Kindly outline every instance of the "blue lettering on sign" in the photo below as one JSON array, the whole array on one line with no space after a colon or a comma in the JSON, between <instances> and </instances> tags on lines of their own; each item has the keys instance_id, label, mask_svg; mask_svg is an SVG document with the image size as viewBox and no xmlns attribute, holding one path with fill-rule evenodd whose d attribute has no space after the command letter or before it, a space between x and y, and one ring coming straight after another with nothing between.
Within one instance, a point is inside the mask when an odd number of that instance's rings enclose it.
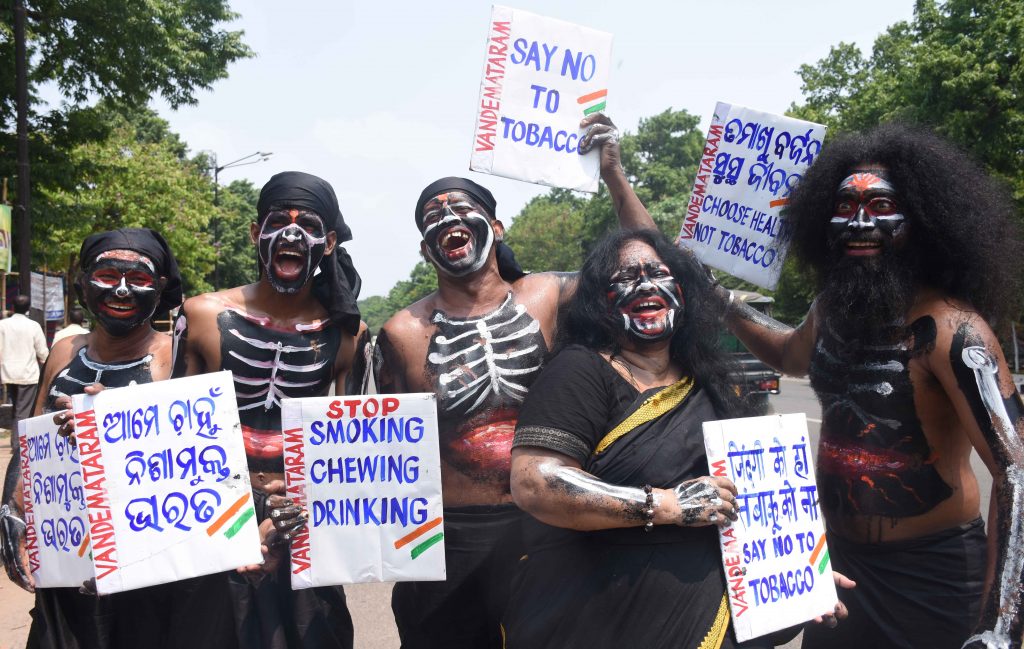
<instances>
[{"instance_id":1,"label":"blue lettering on sign","mask_svg":"<svg viewBox=\"0 0 1024 649\"><path fill-rule=\"evenodd\" d=\"M73 516L69 518L47 519L42 520L39 525L40 535L44 546L62 552L77 553L85 536L86 528L84 520L78 516Z\"/></svg>"},{"instance_id":2,"label":"blue lettering on sign","mask_svg":"<svg viewBox=\"0 0 1024 649\"><path fill-rule=\"evenodd\" d=\"M376 525L419 525L425 522L428 514L426 498L393 497L389 498L337 499L316 500L312 501L313 527Z\"/></svg>"},{"instance_id":3,"label":"blue lettering on sign","mask_svg":"<svg viewBox=\"0 0 1024 649\"><path fill-rule=\"evenodd\" d=\"M198 451L195 446L186 447L175 452L170 448L147 454L139 450L129 451L125 456L125 473L129 480L129 485L141 484L145 477L154 483L164 480L180 479L189 481L193 487L208 477L219 483L230 475L226 452L220 445L211 444Z\"/></svg>"},{"instance_id":4,"label":"blue lettering on sign","mask_svg":"<svg viewBox=\"0 0 1024 649\"><path fill-rule=\"evenodd\" d=\"M513 51L509 58L512 64L532 67L537 71L550 71L550 66L553 56L558 49L558 45L550 45L536 42L528 43L526 39L520 38L513 41Z\"/></svg>"},{"instance_id":5,"label":"blue lettering on sign","mask_svg":"<svg viewBox=\"0 0 1024 649\"><path fill-rule=\"evenodd\" d=\"M420 475L419 456L378 455L376 456L341 457L314 460L310 464L309 473L310 479L314 484L330 483L336 484L374 482L408 484L417 482Z\"/></svg>"},{"instance_id":6,"label":"blue lettering on sign","mask_svg":"<svg viewBox=\"0 0 1024 649\"><path fill-rule=\"evenodd\" d=\"M77 471L45 475L37 471L32 474L31 490L33 495L33 503L39 505L62 504L66 512L71 512L74 505L77 511L85 510L86 506L81 473Z\"/></svg>"},{"instance_id":7,"label":"blue lettering on sign","mask_svg":"<svg viewBox=\"0 0 1024 649\"><path fill-rule=\"evenodd\" d=\"M133 409L110 413L104 416L102 424L105 429L104 436L107 442L111 444L131 439L138 439L151 435L149 434L159 435L158 407L154 405L144 408Z\"/></svg>"},{"instance_id":8,"label":"blue lettering on sign","mask_svg":"<svg viewBox=\"0 0 1024 649\"><path fill-rule=\"evenodd\" d=\"M517 142L522 142L529 146L540 148L547 148L557 152L563 152L569 154L577 154L579 134L561 130L555 130L550 126L542 126L536 123L519 121L508 117L502 117L501 121L504 126L502 137Z\"/></svg>"},{"instance_id":9,"label":"blue lettering on sign","mask_svg":"<svg viewBox=\"0 0 1024 649\"><path fill-rule=\"evenodd\" d=\"M765 577L752 579L748 582L751 590L755 593L755 604L760 605L790 599L812 591L814 584L814 573L810 566L806 566L801 569L785 571Z\"/></svg>"},{"instance_id":10,"label":"blue lettering on sign","mask_svg":"<svg viewBox=\"0 0 1024 649\"><path fill-rule=\"evenodd\" d=\"M565 77L568 74L574 80L582 79L584 81L590 81L594 76L596 69L596 59L591 53L584 57L580 51L574 55L571 51L566 49L561 71L561 76Z\"/></svg>"},{"instance_id":11,"label":"blue lettering on sign","mask_svg":"<svg viewBox=\"0 0 1024 649\"><path fill-rule=\"evenodd\" d=\"M132 531L140 531L151 529L162 532L167 525L188 532L194 523L203 524L209 522L221 502L221 495L212 489L202 488L189 495L179 492L171 492L165 495L158 506L159 497L155 495L133 499L125 506L125 513Z\"/></svg>"},{"instance_id":12,"label":"blue lettering on sign","mask_svg":"<svg viewBox=\"0 0 1024 649\"><path fill-rule=\"evenodd\" d=\"M329 420L328 421L316 420L309 424L310 430L309 443L315 446L327 444L384 443L404 442L417 443L421 441L425 432L422 417L386 417L384 418L364 418Z\"/></svg>"}]
</instances>

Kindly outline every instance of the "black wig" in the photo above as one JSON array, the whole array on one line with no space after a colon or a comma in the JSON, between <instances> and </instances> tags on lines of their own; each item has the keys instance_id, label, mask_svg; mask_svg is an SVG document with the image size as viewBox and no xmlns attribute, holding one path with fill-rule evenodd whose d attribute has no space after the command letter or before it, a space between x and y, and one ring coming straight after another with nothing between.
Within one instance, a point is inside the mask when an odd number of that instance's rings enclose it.
<instances>
[{"instance_id":1,"label":"black wig","mask_svg":"<svg viewBox=\"0 0 1024 649\"><path fill-rule=\"evenodd\" d=\"M829 220L834 211L836 191L841 181L860 163L875 163L887 167L901 210L909 222L908 258L918 282L936 288L951 297L968 302L986 319L993 322L1014 314L1021 294L1024 254L1017 212L1007 192L962 152L928 130L892 122L863 133L845 135L826 145L790 198L782 238L799 261L815 274L820 288L832 255L826 243Z\"/></svg>"},{"instance_id":2,"label":"black wig","mask_svg":"<svg viewBox=\"0 0 1024 649\"><path fill-rule=\"evenodd\" d=\"M719 346L724 306L714 295L704 270L692 255L679 249L657 230L616 230L599 241L585 260L580 272L577 290L567 309L562 330L562 344L577 343L596 351L616 354L620 350L619 341L624 332L621 316L610 308L607 293L611 277L619 268L619 251L630 241L640 241L652 247L681 287L684 300L684 311L676 323L670 347L671 357L708 392L719 413L728 417L746 414L746 408L735 394L729 374L734 369Z\"/></svg>"}]
</instances>

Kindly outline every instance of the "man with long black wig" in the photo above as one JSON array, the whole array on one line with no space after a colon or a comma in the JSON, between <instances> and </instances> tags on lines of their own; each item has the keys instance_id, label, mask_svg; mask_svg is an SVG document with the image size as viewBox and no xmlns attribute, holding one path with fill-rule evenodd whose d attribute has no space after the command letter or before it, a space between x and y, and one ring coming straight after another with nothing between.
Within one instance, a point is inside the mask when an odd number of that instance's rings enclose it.
<instances>
[{"instance_id":1,"label":"man with long black wig","mask_svg":"<svg viewBox=\"0 0 1024 649\"><path fill-rule=\"evenodd\" d=\"M333 382L338 393L358 381L348 381L349 373L359 374L366 337L356 303L361 280L342 244L352 238L331 185L319 177L295 171L275 174L262 189L249 235L258 252L261 274L257 283L188 298L175 325L175 377L227 369L232 371L253 492L267 559L255 580L230 573L239 645L257 649L352 648L353 627L341 586L292 591L285 548L293 533L305 523L307 515L282 494L284 474L281 399L327 395Z\"/></svg>"},{"instance_id":2,"label":"man with long black wig","mask_svg":"<svg viewBox=\"0 0 1024 649\"><path fill-rule=\"evenodd\" d=\"M804 322L793 330L731 299L728 326L763 360L789 375L808 375L823 409L818 458L819 492L835 569L858 581L858 588L840 594L851 612L846 630L809 629L804 647L1020 647L1024 630L1022 603L1024 559L1024 411L992 326L1018 313L1024 256L1015 211L1004 190L963 154L930 132L899 125L884 125L866 133L847 136L827 145L793 194L786 212L786 234L792 254L816 275L819 292ZM979 510L979 486L968 461L974 448L994 476L987 539Z\"/></svg>"}]
</instances>

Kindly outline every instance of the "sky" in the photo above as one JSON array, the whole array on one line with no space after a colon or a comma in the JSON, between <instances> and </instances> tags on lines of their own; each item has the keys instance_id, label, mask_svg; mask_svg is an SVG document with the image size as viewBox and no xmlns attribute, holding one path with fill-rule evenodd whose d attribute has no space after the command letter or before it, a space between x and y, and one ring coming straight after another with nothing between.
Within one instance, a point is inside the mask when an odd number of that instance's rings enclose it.
<instances>
[{"instance_id":1,"label":"sky","mask_svg":"<svg viewBox=\"0 0 1024 649\"><path fill-rule=\"evenodd\" d=\"M406 278L420 257L413 211L420 191L434 179L452 174L468 177L492 190L498 202L497 213L507 226L529 199L549 191L546 187L468 171L491 4L483 1L399 2L332 0L231 0L231 8L241 16L225 27L242 30L256 57L230 65L227 77L197 95L198 104L173 110L159 100L152 105L195 151L211 151L222 165L261 150L274 153L267 161L221 171L221 184L246 177L259 187L278 171L301 170L323 177L333 185L355 238L346 244L364 281L361 297L384 295L398 281ZM913 0L861 0L855 4L818 0L718 0L698 4L691 1L520 0L509 6L613 33L612 66L606 112L623 131L635 132L639 120L673 107L701 116L704 129L717 100L779 114L801 98L798 66L819 61L838 42L854 42L868 53L875 38L891 24L912 18Z\"/></svg>"}]
</instances>

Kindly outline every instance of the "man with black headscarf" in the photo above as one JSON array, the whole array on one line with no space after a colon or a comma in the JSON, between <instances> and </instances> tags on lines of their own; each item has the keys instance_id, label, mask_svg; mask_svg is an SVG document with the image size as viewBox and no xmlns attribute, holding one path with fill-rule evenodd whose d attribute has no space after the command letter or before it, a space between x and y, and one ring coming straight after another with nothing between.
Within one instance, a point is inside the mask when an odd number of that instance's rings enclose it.
<instances>
[{"instance_id":1,"label":"man with black headscarf","mask_svg":"<svg viewBox=\"0 0 1024 649\"><path fill-rule=\"evenodd\" d=\"M271 550L263 570L270 575L256 584L241 575L230 573L239 643L246 647L272 649L302 647L351 648L353 630L342 587L328 587L291 591L284 547L296 526L305 523L305 515L279 494L284 480L281 399L327 395L333 382L341 393L349 374L358 371L366 339L356 303L361 281L341 243L353 238L343 218L333 188L323 179L301 172L285 172L273 176L262 189L249 235L257 249L262 275L257 283L187 299L175 327L175 377L228 369L232 371L253 490L265 543Z\"/></svg>"},{"instance_id":2,"label":"man with black headscarf","mask_svg":"<svg viewBox=\"0 0 1024 649\"><path fill-rule=\"evenodd\" d=\"M520 514L510 495L510 449L520 406L554 342L559 307L568 302L576 287L575 273L524 273L502 240L506 229L496 217L496 202L491 192L471 180L448 176L428 185L421 194L413 217L422 235L421 250L437 270L438 290L390 318L378 336L378 388L382 393L431 392L437 395L447 567L447 582L402 582L395 586L392 602L403 648L438 647L502 647L499 621L506 602L511 571L521 554ZM579 152L584 155L596 145L600 148L602 174L623 227L636 229L656 227L630 186L621 167L617 131L607 116L596 114L583 120Z\"/></svg>"},{"instance_id":3,"label":"man with black headscarf","mask_svg":"<svg viewBox=\"0 0 1024 649\"><path fill-rule=\"evenodd\" d=\"M168 379L171 372L171 337L152 329L152 317L181 305L182 289L177 264L163 236L147 228L127 228L89 235L79 253L79 269L74 286L81 304L92 313L95 325L91 331L56 342L43 371L42 388L35 404L35 415L53 411L62 413L70 404L70 396L101 380L106 388ZM234 647L226 584L204 577L99 598L72 588L53 588L37 590L28 646L52 649L126 648L140 646L173 648L198 646L208 640L220 646ZM34 590L25 562L19 461L17 451L9 466L0 515L0 552L10 579L27 590Z\"/></svg>"}]
</instances>

